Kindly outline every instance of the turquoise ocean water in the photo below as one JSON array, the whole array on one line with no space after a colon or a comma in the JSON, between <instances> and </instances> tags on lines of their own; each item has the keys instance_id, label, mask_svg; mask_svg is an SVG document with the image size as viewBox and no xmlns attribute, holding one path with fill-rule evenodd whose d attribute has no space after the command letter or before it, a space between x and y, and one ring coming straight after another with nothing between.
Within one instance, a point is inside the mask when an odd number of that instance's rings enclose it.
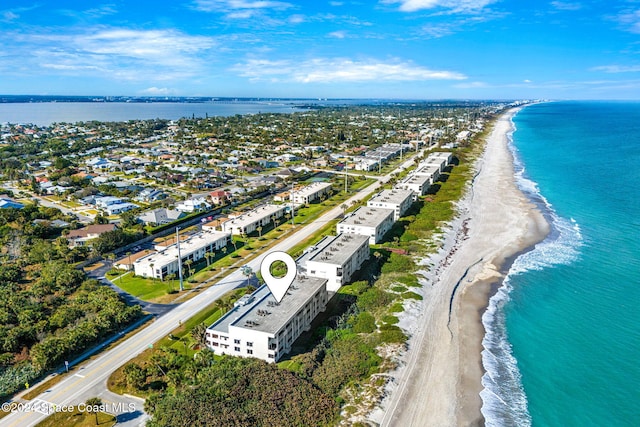
<instances>
[{"instance_id":1,"label":"turquoise ocean water","mask_svg":"<svg viewBox=\"0 0 640 427\"><path fill-rule=\"evenodd\" d=\"M516 173L520 187L540 206L553 228L549 237L532 251L516 259L503 286L492 299L483 319L487 333L484 341L483 362L485 369L482 411L489 426L640 426L640 102L556 102L527 106L514 119L516 129L512 136L512 149L516 157Z\"/></svg>"}]
</instances>

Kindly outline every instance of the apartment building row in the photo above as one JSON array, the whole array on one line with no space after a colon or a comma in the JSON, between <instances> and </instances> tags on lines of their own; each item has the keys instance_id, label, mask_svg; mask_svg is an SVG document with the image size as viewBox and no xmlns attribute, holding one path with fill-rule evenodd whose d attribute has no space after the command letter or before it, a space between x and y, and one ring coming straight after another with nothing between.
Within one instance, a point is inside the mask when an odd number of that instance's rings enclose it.
<instances>
[{"instance_id":1,"label":"apartment building row","mask_svg":"<svg viewBox=\"0 0 640 427\"><path fill-rule=\"evenodd\" d=\"M344 285L352 281L354 275L370 257L369 245L379 243L397 220L405 214L414 201L414 191L406 189L395 188L381 191L370 199L367 206L360 207L337 224L337 236L327 236L310 248L297 260L298 274L284 298L278 304L265 284L250 295L243 297L231 311L208 328L206 334L207 344L215 353L258 358L271 362L277 361L290 350L293 343L301 333L309 329L314 317L325 309L329 297Z\"/></svg>"},{"instance_id":2,"label":"apartment building row","mask_svg":"<svg viewBox=\"0 0 640 427\"><path fill-rule=\"evenodd\" d=\"M229 219L221 224L222 230L230 233L234 235L247 235L256 231L259 227L263 227L268 225L277 219L282 218L287 210L287 206L283 205L266 204L258 207L252 210L236 216L230 216Z\"/></svg>"},{"instance_id":3,"label":"apartment building row","mask_svg":"<svg viewBox=\"0 0 640 427\"><path fill-rule=\"evenodd\" d=\"M211 231L209 230L198 233L180 240L179 246L174 238L166 242L155 245L156 252L151 253L137 259L133 262L133 269L136 275L144 277L156 278L162 280L169 275L173 274L177 275L179 270L179 262L183 264L189 261L196 262L205 258L207 253L213 253L220 250L230 243L231 234L227 232Z\"/></svg>"},{"instance_id":4,"label":"apartment building row","mask_svg":"<svg viewBox=\"0 0 640 427\"><path fill-rule=\"evenodd\" d=\"M451 162L452 158L452 153L448 152L434 152L429 154L427 158L418 164L415 170L402 181L396 184L396 188L413 191L416 196L424 196L432 185L438 180L441 174Z\"/></svg>"}]
</instances>

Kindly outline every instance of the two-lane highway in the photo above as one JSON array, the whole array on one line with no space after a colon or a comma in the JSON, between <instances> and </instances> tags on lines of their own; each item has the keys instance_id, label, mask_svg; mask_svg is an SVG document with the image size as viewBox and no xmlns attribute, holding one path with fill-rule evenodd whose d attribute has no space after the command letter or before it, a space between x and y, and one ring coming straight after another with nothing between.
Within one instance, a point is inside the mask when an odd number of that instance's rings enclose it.
<instances>
[{"instance_id":1,"label":"two-lane highway","mask_svg":"<svg viewBox=\"0 0 640 427\"><path fill-rule=\"evenodd\" d=\"M96 396L96 390L106 386L106 381L114 370L143 351L158 340L167 335L181 324L230 290L244 284L246 279L238 269L213 286L201 292L196 296L157 318L147 327L85 365L80 365L76 372L40 395L36 398L60 407L82 403L89 398ZM342 208L338 205L311 223L299 227L301 229L268 251L287 251L313 234L328 222L342 215ZM13 412L0 420L0 426L25 427L34 425L46 417L45 413L35 411ZM381 177L379 181L360 191L346 202L359 201L378 189L382 182L388 182L389 175ZM258 271L263 258L267 255L267 251L246 264L254 270ZM142 411L139 400L131 399L137 410ZM405 168L413 164L413 159L408 159L400 168Z\"/></svg>"}]
</instances>

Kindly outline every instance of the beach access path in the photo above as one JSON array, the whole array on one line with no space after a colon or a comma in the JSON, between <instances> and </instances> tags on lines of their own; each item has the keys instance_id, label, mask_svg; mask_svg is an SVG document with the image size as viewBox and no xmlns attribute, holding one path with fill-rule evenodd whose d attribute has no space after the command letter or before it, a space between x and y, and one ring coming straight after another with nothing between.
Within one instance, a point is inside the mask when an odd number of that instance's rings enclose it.
<instances>
[{"instance_id":1,"label":"beach access path","mask_svg":"<svg viewBox=\"0 0 640 427\"><path fill-rule=\"evenodd\" d=\"M458 205L459 216L453 223L445 241L444 250L431 260L437 263L433 268L431 280L425 287L424 299L417 329L408 343L408 349L403 356L388 395L377 412L382 426L468 426L485 425L481 410L481 378L484 372L481 360L482 342L485 330L480 320L491 295L491 287L504 279L503 270L514 256L530 248L548 234L549 226L535 205L526 198L516 185L513 158L508 146L508 135L512 128L511 119L518 109L512 109L500 115L487 139L484 152L475 165L477 173L469 190Z\"/></svg>"}]
</instances>

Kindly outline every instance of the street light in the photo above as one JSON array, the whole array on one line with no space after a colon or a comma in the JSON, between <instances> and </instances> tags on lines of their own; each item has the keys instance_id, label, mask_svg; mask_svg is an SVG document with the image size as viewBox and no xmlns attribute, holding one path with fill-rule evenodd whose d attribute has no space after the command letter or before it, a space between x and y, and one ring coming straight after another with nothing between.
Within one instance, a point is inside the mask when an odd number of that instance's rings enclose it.
<instances>
[{"instance_id":1,"label":"street light","mask_svg":"<svg viewBox=\"0 0 640 427\"><path fill-rule=\"evenodd\" d=\"M179 231L180 227L176 227L176 241L178 256L178 265L179 283L179 287L180 291L184 291L183 280L182 267L182 263L180 247L180 240Z\"/></svg>"}]
</instances>

